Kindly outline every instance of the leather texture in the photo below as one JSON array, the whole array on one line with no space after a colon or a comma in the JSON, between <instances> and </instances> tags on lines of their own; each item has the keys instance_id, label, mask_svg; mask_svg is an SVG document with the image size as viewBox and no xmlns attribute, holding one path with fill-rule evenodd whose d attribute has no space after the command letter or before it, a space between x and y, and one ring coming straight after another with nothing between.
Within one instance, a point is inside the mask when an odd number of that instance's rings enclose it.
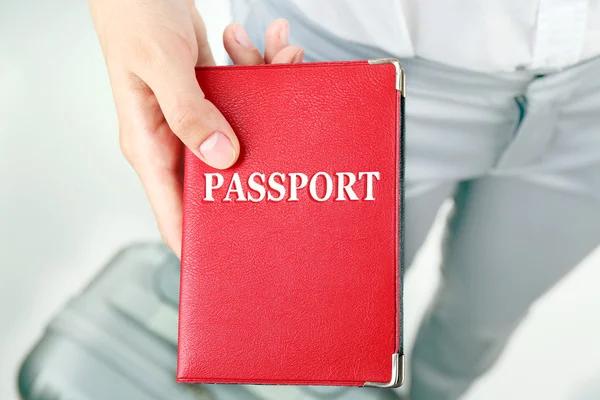
<instances>
[{"instance_id":1,"label":"leather texture","mask_svg":"<svg viewBox=\"0 0 600 400\"><path fill-rule=\"evenodd\" d=\"M361 386L366 382L390 382L393 354L400 350L401 325L400 280L401 137L400 92L396 90L395 65L354 62L215 67L197 68L197 78L207 98L221 110L239 137L242 152L236 165L227 171L214 170L186 150L177 381L182 382ZM310 178L319 171L334 177L333 194L327 201L315 201L306 187L297 191L298 201L289 201L290 177L283 181L288 193L283 201L223 201L234 173L238 173L245 193L258 194L248 188L247 179L253 173L304 173ZM367 188L364 178L352 186L359 200L336 200L336 172L378 171L381 179L373 181L373 201L365 200ZM225 178L221 188L213 190L214 202L206 201L206 173L219 173ZM316 191L321 194L326 191L325 179L316 179Z\"/></svg>"}]
</instances>

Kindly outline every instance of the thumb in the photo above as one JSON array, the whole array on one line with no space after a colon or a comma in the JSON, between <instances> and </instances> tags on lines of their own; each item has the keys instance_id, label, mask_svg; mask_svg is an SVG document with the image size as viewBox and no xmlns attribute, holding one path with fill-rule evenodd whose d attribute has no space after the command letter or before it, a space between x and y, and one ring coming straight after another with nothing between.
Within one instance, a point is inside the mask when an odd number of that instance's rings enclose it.
<instances>
[{"instance_id":1,"label":"thumb","mask_svg":"<svg viewBox=\"0 0 600 400\"><path fill-rule=\"evenodd\" d=\"M154 93L169 127L194 154L210 166L219 169L224 169L233 165L238 157L240 149L239 142L232 128L217 108L209 101L205 97L196 79L195 70L195 60L177 54L162 58L163 62L154 63L139 74L140 78L151 88Z\"/></svg>"}]
</instances>

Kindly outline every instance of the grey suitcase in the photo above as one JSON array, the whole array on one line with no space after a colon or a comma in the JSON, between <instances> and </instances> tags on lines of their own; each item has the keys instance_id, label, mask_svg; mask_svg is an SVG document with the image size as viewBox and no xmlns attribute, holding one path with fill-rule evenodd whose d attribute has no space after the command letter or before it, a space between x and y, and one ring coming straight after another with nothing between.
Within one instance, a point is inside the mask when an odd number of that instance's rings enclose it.
<instances>
[{"instance_id":1,"label":"grey suitcase","mask_svg":"<svg viewBox=\"0 0 600 400\"><path fill-rule=\"evenodd\" d=\"M25 359L19 374L19 388L24 400L197 400L201 399L228 400L336 399L341 400L397 399L392 391L373 389L364 389L275 386L217 385L185 385L175 383L179 273L179 261L165 246L158 244L140 244L128 247L118 253L81 293L70 301L48 326L44 335Z\"/></svg>"}]
</instances>

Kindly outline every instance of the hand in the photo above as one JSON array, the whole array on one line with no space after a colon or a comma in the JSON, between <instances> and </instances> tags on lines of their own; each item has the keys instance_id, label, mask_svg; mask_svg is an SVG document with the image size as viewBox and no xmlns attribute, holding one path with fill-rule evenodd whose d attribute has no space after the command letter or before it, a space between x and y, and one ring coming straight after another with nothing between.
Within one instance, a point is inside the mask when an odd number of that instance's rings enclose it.
<instances>
[{"instance_id":1,"label":"hand","mask_svg":"<svg viewBox=\"0 0 600 400\"><path fill-rule=\"evenodd\" d=\"M198 65L215 65L207 40L205 26L192 0L90 0L91 11L107 65L119 121L120 143L123 154L137 172L154 211L163 240L179 257L181 248L183 145L187 146L196 156L214 168L225 169L234 164L239 155L240 145L230 125L212 103L205 99L195 77L194 67ZM289 28L286 20L275 20L266 31L266 45L264 59L239 23L230 25L224 31L223 40L226 51L236 64L286 63L303 61L303 49L288 45Z\"/></svg>"}]
</instances>

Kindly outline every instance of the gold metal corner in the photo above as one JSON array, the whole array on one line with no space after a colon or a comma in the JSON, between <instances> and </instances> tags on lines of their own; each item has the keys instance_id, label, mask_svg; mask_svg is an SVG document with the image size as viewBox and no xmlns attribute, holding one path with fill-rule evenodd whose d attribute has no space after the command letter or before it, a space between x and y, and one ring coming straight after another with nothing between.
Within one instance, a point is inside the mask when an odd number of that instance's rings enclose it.
<instances>
[{"instance_id":1,"label":"gold metal corner","mask_svg":"<svg viewBox=\"0 0 600 400\"><path fill-rule=\"evenodd\" d=\"M396 388L401 386L404 382L404 356L397 353L392 355L392 374L390 382L386 383L372 382L368 382L364 383L363 387L382 388Z\"/></svg>"},{"instance_id":2,"label":"gold metal corner","mask_svg":"<svg viewBox=\"0 0 600 400\"><path fill-rule=\"evenodd\" d=\"M399 60L394 58L379 58L373 59L368 60L368 64L381 64L390 63L394 65L396 69L396 90L401 90L401 96L404 97L406 96L406 82L405 71L401 64Z\"/></svg>"}]
</instances>

